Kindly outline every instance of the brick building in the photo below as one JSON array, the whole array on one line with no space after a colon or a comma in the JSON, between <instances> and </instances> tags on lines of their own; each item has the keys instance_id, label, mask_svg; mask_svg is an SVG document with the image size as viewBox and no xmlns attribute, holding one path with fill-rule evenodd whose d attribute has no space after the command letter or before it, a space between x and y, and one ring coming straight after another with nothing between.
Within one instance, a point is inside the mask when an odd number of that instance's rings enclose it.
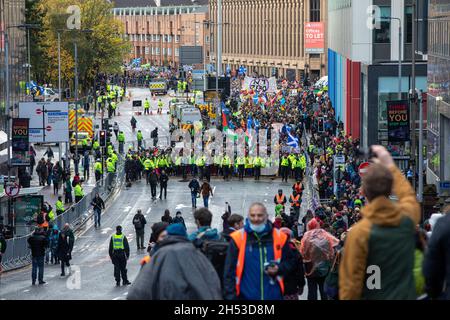
<instances>
[{"instance_id":1,"label":"brick building","mask_svg":"<svg viewBox=\"0 0 450 320\"><path fill-rule=\"evenodd\" d=\"M209 36L205 30L205 26L204 21L208 19L208 0L116 0L113 12L116 18L123 22L124 37L132 42L133 48L128 58L128 62L134 58L141 58L143 63L150 63L153 65L178 67L179 63L180 46L204 46L204 56L208 57L209 53Z\"/></svg>"}]
</instances>

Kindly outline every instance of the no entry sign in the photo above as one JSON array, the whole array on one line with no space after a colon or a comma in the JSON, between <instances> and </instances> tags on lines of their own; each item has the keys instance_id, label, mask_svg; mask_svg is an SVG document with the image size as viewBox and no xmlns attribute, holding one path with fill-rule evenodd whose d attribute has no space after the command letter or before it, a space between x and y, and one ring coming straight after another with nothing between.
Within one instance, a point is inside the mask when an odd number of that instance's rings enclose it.
<instances>
[{"instance_id":1,"label":"no entry sign","mask_svg":"<svg viewBox=\"0 0 450 320\"><path fill-rule=\"evenodd\" d=\"M10 197L14 197L18 195L20 190L20 186L16 183L10 185L7 185L5 188L5 193Z\"/></svg>"},{"instance_id":2,"label":"no entry sign","mask_svg":"<svg viewBox=\"0 0 450 320\"><path fill-rule=\"evenodd\" d=\"M370 165L370 163L369 162L365 162L359 165L358 170L360 177L364 177L363 176L367 171L367 170Z\"/></svg>"}]
</instances>

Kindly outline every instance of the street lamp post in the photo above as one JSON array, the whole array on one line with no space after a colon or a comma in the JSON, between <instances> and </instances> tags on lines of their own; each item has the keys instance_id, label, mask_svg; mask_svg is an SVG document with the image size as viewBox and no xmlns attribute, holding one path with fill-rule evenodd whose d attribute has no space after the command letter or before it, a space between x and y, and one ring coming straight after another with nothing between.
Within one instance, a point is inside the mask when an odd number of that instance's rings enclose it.
<instances>
[{"instance_id":1,"label":"street lamp post","mask_svg":"<svg viewBox=\"0 0 450 320\"><path fill-rule=\"evenodd\" d=\"M78 50L77 41L74 41L74 72L75 74L74 85L75 111L75 154L74 158L75 172L77 174L79 170L78 169L79 162L78 147L78 88L79 82L78 75ZM61 58L60 54L61 50L61 35L60 37L61 32L70 31L74 30L70 30L62 29L57 31L58 51L58 77L59 95L61 100L62 96L61 87ZM86 33L91 33L94 31L90 29L83 29L79 32ZM68 149L66 146L66 154ZM60 154L61 157L61 151Z\"/></svg>"}]
</instances>

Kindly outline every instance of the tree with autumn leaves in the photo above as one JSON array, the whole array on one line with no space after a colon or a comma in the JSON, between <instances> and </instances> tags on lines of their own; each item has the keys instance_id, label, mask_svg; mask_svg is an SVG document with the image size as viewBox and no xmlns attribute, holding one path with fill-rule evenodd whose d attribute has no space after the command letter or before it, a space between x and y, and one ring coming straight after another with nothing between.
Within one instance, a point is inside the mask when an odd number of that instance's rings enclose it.
<instances>
[{"instance_id":1,"label":"tree with autumn leaves","mask_svg":"<svg viewBox=\"0 0 450 320\"><path fill-rule=\"evenodd\" d=\"M32 70L34 78L39 84L52 84L57 88L58 78L58 31L61 38L61 69L62 87L74 88L74 41L78 45L78 70L80 93L86 92L93 86L96 73L118 73L122 64L124 55L130 50L130 44L121 38L122 30L122 24L115 19L112 13L113 5L105 0L27 0L27 23L35 23L41 26L40 30L33 32L31 37L32 63ZM71 18L73 12L67 12L68 7L76 5L80 8L81 30L90 30L90 32L83 32L79 30L67 30L67 20Z\"/></svg>"}]
</instances>

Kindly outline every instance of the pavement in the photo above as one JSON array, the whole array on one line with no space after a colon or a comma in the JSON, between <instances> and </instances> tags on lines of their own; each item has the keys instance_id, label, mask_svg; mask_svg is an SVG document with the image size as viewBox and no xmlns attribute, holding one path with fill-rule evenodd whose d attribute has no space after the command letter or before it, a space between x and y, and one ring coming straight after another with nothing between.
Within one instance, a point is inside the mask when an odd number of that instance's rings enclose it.
<instances>
[{"instance_id":1,"label":"pavement","mask_svg":"<svg viewBox=\"0 0 450 320\"><path fill-rule=\"evenodd\" d=\"M160 222L165 209L169 209L173 217L178 209L183 215L189 233L196 230L188 182L182 182L171 176L168 185L167 200L151 200L150 191L144 180L134 183L130 189L125 188L116 193L110 200L102 216L101 228L93 229L93 221L89 221L78 233L71 259L73 273L69 276L60 277L60 265L46 265L44 279L48 283L41 286L31 286L31 266L2 274L0 282L0 300L14 300L18 299L29 300L122 300L126 298L128 287L116 287L113 275L113 266L108 255L109 240L117 225L121 225L130 245L131 253L128 263L128 278L132 283L140 270L139 260L146 254L145 250L137 250L132 220L137 210L141 209L147 220L145 239L146 245L150 236L150 226L156 222ZM213 214L212 226L222 232L222 221L221 216L225 210L225 202L229 202L232 212L246 216L248 209L253 202L261 202L266 204L271 219L275 218L273 198L278 189L283 189L288 196L295 181L291 179L288 183L280 183L281 179L274 180L266 179L255 181L250 178L244 181L233 180L226 182L219 178L211 178L214 196L210 198L209 208ZM142 128L145 135L158 126L161 136L168 131L168 115L137 116L138 128ZM114 118L125 133L127 142L135 136L129 128L129 121L133 112L130 101L119 105L121 115ZM309 186L305 184L301 214L305 213L311 201ZM146 97L147 89L137 89L132 91L134 97ZM203 199L198 199L198 208L203 204ZM301 299L306 297L307 287ZM164 101L168 101L168 96Z\"/></svg>"}]
</instances>

